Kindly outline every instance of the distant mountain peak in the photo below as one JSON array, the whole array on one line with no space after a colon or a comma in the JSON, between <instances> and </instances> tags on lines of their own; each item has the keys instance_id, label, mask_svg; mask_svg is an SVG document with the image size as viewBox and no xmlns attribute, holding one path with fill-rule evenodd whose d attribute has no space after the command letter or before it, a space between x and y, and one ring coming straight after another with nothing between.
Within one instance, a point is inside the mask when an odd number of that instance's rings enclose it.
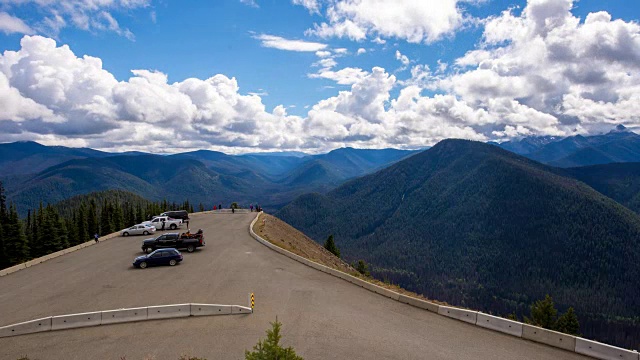
<instances>
[{"instance_id":1,"label":"distant mountain peak","mask_svg":"<svg viewBox=\"0 0 640 360\"><path fill-rule=\"evenodd\" d=\"M621 124L619 124L612 130L609 132L612 133L629 132L628 128Z\"/></svg>"}]
</instances>

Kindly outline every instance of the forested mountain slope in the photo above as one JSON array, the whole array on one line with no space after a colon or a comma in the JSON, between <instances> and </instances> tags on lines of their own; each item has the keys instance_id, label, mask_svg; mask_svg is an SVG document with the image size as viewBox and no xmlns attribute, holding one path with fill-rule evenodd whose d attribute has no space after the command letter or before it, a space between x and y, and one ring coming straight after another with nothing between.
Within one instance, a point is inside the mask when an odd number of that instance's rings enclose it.
<instances>
[{"instance_id":1,"label":"forested mountain slope","mask_svg":"<svg viewBox=\"0 0 640 360\"><path fill-rule=\"evenodd\" d=\"M378 172L346 183L326 195L314 194L302 196L275 214L319 242L334 233L339 248L348 260L363 259L373 264L376 274L429 297L494 313L505 314L515 311L521 314L535 300L551 294L561 308L574 305L583 323L583 332L588 336L597 335L599 340L629 346L640 342L640 327L635 309L640 308L640 289L636 286L640 271L640 218L636 214L583 183L564 175L561 169L554 169L488 144L461 140L445 140L430 149Z\"/></svg>"}]
</instances>

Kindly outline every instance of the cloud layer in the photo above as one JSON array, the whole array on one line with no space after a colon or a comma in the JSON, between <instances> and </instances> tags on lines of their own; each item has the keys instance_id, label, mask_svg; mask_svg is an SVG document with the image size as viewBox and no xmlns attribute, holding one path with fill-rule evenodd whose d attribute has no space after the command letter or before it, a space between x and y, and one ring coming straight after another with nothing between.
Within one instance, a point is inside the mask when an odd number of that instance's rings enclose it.
<instances>
[{"instance_id":1,"label":"cloud layer","mask_svg":"<svg viewBox=\"0 0 640 360\"><path fill-rule=\"evenodd\" d=\"M113 15L114 12L148 7L152 0L59 0L55 1L49 0L2 0L0 2L7 8L15 10L23 6L32 4L38 7L39 11L32 13L42 15L28 20L31 26L26 24L24 20L0 11L0 30L6 32L16 32L26 34L41 33L56 37L63 28L71 26L88 31L110 31L133 40L134 36L127 28L122 28Z\"/></svg>"},{"instance_id":2,"label":"cloud layer","mask_svg":"<svg viewBox=\"0 0 640 360\"><path fill-rule=\"evenodd\" d=\"M317 24L306 33L310 35L316 35L323 38L336 37L343 37L358 41L371 37L395 38L414 43L432 43L452 34L465 23L465 17L459 4L466 2L479 2L467 0L396 0L392 1L380 0L337 0L330 1L325 14L328 21ZM311 11L320 11L317 1L308 1L294 0L294 4L300 4L305 6Z\"/></svg>"},{"instance_id":3,"label":"cloud layer","mask_svg":"<svg viewBox=\"0 0 640 360\"><path fill-rule=\"evenodd\" d=\"M569 0L531 0L519 14L511 9L485 21L482 44L450 64L439 63L437 70L415 62L398 51L395 55L401 66L412 68L408 79L380 67L365 70L357 68L337 68L337 58L348 55L346 49L332 49L321 43L298 42L267 35L258 35L259 40L276 48L293 51L316 51L318 69L308 77L329 79L350 87L312 106L305 116L290 116L283 105L267 110L259 94L243 94L236 79L219 74L206 79L192 78L169 84L165 73L133 69L131 79L120 81L102 67L101 59L89 56L77 57L67 45L59 46L54 40L38 36L24 36L19 51L5 51L0 58L0 142L23 140L114 150L141 150L153 152L173 152L191 149L214 149L232 152L267 150L298 150L317 152L344 146L418 148L452 137L485 141L537 134L565 135L600 131L614 124L640 126L640 24L612 19L607 12L591 13L583 21L571 14L573 2Z\"/></svg>"}]
</instances>

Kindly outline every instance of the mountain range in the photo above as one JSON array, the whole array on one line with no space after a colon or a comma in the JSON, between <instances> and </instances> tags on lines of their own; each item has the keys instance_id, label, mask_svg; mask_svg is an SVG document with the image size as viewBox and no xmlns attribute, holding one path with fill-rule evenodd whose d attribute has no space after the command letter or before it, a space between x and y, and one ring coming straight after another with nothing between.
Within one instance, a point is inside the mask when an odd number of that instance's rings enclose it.
<instances>
[{"instance_id":1,"label":"mountain range","mask_svg":"<svg viewBox=\"0 0 640 360\"><path fill-rule=\"evenodd\" d=\"M640 136L619 124L615 129L606 134L591 136L576 135L564 138L548 136L534 137L528 137L518 140L494 144L502 148L548 165L566 168L601 164L627 162L640 162Z\"/></svg>"},{"instance_id":2,"label":"mountain range","mask_svg":"<svg viewBox=\"0 0 640 360\"><path fill-rule=\"evenodd\" d=\"M326 154L301 156L297 153L293 156L267 154L234 156L212 151L198 151L165 156L133 152L121 154L104 152L88 149L43 146L35 142L0 144L2 178L9 200L15 203L22 214L41 203L54 203L76 195L111 189L119 189L134 192L150 200L189 201L195 204L204 203L208 208L218 204L228 206L233 201L246 205L258 203L265 208L277 208L289 202L297 196L310 191L325 192L349 179L375 171L414 153L410 151L391 149L371 150L347 148L337 149Z\"/></svg>"},{"instance_id":3,"label":"mountain range","mask_svg":"<svg viewBox=\"0 0 640 360\"><path fill-rule=\"evenodd\" d=\"M376 173L352 180L325 194L305 194L277 212L278 217L321 243L332 233L343 256L349 261L363 259L372 264L374 274L409 289L452 304L504 315L515 312L522 317L534 301L550 294L562 310L573 306L581 320L583 334L606 342L632 347L640 344L640 329L636 309L640 308L640 288L636 285L640 272L640 216L562 169L547 166L492 145L462 140L445 140L428 150L406 159ZM590 171L575 171L574 176L586 179L602 170L586 169Z\"/></svg>"}]
</instances>

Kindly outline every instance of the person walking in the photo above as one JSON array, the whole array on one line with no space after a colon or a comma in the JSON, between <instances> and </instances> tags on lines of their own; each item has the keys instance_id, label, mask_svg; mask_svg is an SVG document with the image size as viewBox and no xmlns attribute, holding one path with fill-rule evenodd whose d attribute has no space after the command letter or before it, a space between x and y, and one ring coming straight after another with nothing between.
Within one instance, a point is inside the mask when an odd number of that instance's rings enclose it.
<instances>
[{"instance_id":1,"label":"person walking","mask_svg":"<svg viewBox=\"0 0 640 360\"><path fill-rule=\"evenodd\" d=\"M186 226L188 229L189 227L189 219L187 219L185 220Z\"/></svg>"},{"instance_id":2,"label":"person walking","mask_svg":"<svg viewBox=\"0 0 640 360\"><path fill-rule=\"evenodd\" d=\"M253 212L253 206L251 203L250 208L250 212Z\"/></svg>"},{"instance_id":3,"label":"person walking","mask_svg":"<svg viewBox=\"0 0 640 360\"><path fill-rule=\"evenodd\" d=\"M162 225L161 230L164 231L165 229L165 221L163 218L162 223Z\"/></svg>"},{"instance_id":4,"label":"person walking","mask_svg":"<svg viewBox=\"0 0 640 360\"><path fill-rule=\"evenodd\" d=\"M95 233L94 235L94 239L95 243L99 243L99 237L98 233Z\"/></svg>"}]
</instances>

